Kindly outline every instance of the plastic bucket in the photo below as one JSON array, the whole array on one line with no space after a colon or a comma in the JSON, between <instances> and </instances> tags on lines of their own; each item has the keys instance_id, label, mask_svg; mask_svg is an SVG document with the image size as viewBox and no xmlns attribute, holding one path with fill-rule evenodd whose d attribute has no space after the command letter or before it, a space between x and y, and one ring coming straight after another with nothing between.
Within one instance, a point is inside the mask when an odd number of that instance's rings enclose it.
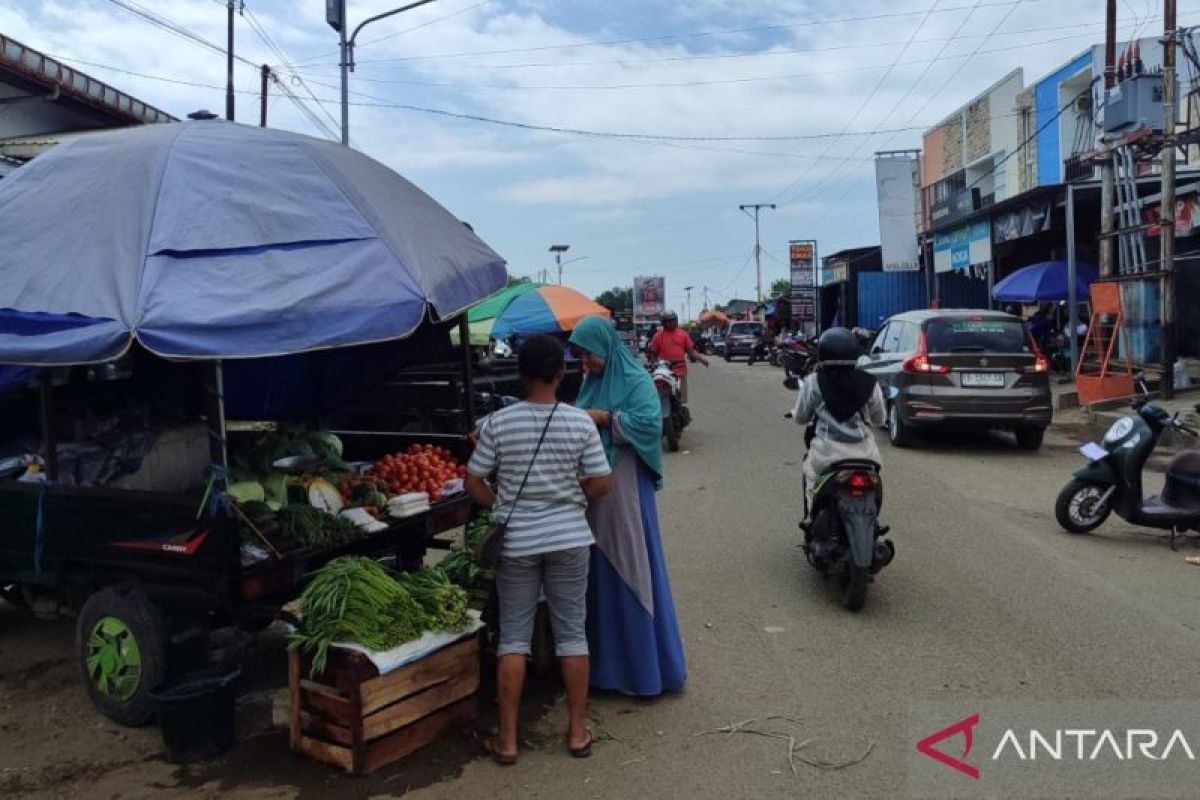
<instances>
[{"instance_id":1,"label":"plastic bucket","mask_svg":"<svg viewBox=\"0 0 1200 800\"><path fill-rule=\"evenodd\" d=\"M159 725L166 752L166 761L175 764L186 764L215 757L228 751L234 745L236 730L236 698L234 686L241 672L239 667L222 667L193 672L169 681L150 694L156 704Z\"/></svg>"}]
</instances>

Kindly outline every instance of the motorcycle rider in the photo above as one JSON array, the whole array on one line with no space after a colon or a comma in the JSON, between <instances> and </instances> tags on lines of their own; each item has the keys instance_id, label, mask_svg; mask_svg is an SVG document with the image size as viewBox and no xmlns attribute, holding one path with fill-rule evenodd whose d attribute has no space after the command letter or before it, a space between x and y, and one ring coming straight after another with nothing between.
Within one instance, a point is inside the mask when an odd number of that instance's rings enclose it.
<instances>
[{"instance_id":1,"label":"motorcycle rider","mask_svg":"<svg viewBox=\"0 0 1200 800\"><path fill-rule=\"evenodd\" d=\"M699 362L708 368L710 361L698 351L689 334L678 327L678 317L676 312L667 310L661 318L662 328L651 341L648 348L648 353L651 364L660 359L668 361L671 365L673 374L679 379L681 400L685 405L688 401L688 372L687 361Z\"/></svg>"},{"instance_id":2,"label":"motorcycle rider","mask_svg":"<svg viewBox=\"0 0 1200 800\"><path fill-rule=\"evenodd\" d=\"M803 464L808 509L810 514L818 477L836 462L852 459L864 459L880 463L881 458L872 430L885 424L886 412L882 392L874 376L857 369L858 341L852 332L844 328L830 328L821 335L817 344L818 365L815 371L806 377L800 387L792 416L797 424L813 426L806 436L807 451Z\"/></svg>"}]
</instances>

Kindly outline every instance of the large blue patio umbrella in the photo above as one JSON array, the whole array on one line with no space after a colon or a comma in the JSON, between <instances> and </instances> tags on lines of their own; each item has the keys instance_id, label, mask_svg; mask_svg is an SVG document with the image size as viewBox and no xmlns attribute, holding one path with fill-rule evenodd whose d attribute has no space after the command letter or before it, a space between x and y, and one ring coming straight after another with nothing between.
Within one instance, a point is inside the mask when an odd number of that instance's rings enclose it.
<instances>
[{"instance_id":1,"label":"large blue patio umbrella","mask_svg":"<svg viewBox=\"0 0 1200 800\"><path fill-rule=\"evenodd\" d=\"M995 285L992 292L994 299L1001 302L1028 303L1068 301L1069 297L1068 261L1045 261L1019 269ZM1077 298L1084 301L1089 295L1089 288L1098 276L1098 269L1091 264L1076 263Z\"/></svg>"},{"instance_id":2,"label":"large blue patio umbrella","mask_svg":"<svg viewBox=\"0 0 1200 800\"><path fill-rule=\"evenodd\" d=\"M403 339L428 318L450 318L505 285L505 262L449 212L404 178L363 154L334 143L283 131L210 120L145 126L95 135L59 145L0 182L0 364L53 365L107 361L123 355L134 343L167 358L237 359L276 356Z\"/></svg>"}]
</instances>

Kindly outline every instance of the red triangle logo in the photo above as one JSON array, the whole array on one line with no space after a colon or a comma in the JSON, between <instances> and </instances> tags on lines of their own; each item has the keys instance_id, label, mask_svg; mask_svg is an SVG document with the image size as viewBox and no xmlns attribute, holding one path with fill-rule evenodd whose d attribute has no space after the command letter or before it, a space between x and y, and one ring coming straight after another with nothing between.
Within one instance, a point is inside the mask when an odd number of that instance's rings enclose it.
<instances>
[{"instance_id":1,"label":"red triangle logo","mask_svg":"<svg viewBox=\"0 0 1200 800\"><path fill-rule=\"evenodd\" d=\"M969 756L973 743L973 729L980 723L980 715L976 713L950 726L936 732L919 741L916 746L918 752L966 775L974 779L980 779L980 769L964 760ZM935 748L934 746L961 733L964 737L966 742L960 757L955 757Z\"/></svg>"}]
</instances>

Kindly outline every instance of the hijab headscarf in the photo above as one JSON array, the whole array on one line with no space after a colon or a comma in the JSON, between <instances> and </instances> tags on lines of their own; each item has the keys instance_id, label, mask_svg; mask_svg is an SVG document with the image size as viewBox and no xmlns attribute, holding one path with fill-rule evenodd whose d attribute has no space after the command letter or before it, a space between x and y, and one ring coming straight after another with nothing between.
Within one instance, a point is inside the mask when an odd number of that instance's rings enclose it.
<instances>
[{"instance_id":1,"label":"hijab headscarf","mask_svg":"<svg viewBox=\"0 0 1200 800\"><path fill-rule=\"evenodd\" d=\"M827 409L839 423L843 423L857 414L869 401L877 384L876 378L872 375L860 370L854 364L828 363L818 364L817 380L821 395Z\"/></svg>"},{"instance_id":2,"label":"hijab headscarf","mask_svg":"<svg viewBox=\"0 0 1200 800\"><path fill-rule=\"evenodd\" d=\"M606 365L602 375L590 374L584 379L577 402L579 408L600 409L619 413L621 430L625 438L660 483L663 475L661 438L662 434L661 404L650 376L628 347L620 341L615 330L606 319L590 315L577 324L570 338L571 343L604 360ZM601 437L611 466L616 467L622 451L613 442L611 428L601 428Z\"/></svg>"}]
</instances>

